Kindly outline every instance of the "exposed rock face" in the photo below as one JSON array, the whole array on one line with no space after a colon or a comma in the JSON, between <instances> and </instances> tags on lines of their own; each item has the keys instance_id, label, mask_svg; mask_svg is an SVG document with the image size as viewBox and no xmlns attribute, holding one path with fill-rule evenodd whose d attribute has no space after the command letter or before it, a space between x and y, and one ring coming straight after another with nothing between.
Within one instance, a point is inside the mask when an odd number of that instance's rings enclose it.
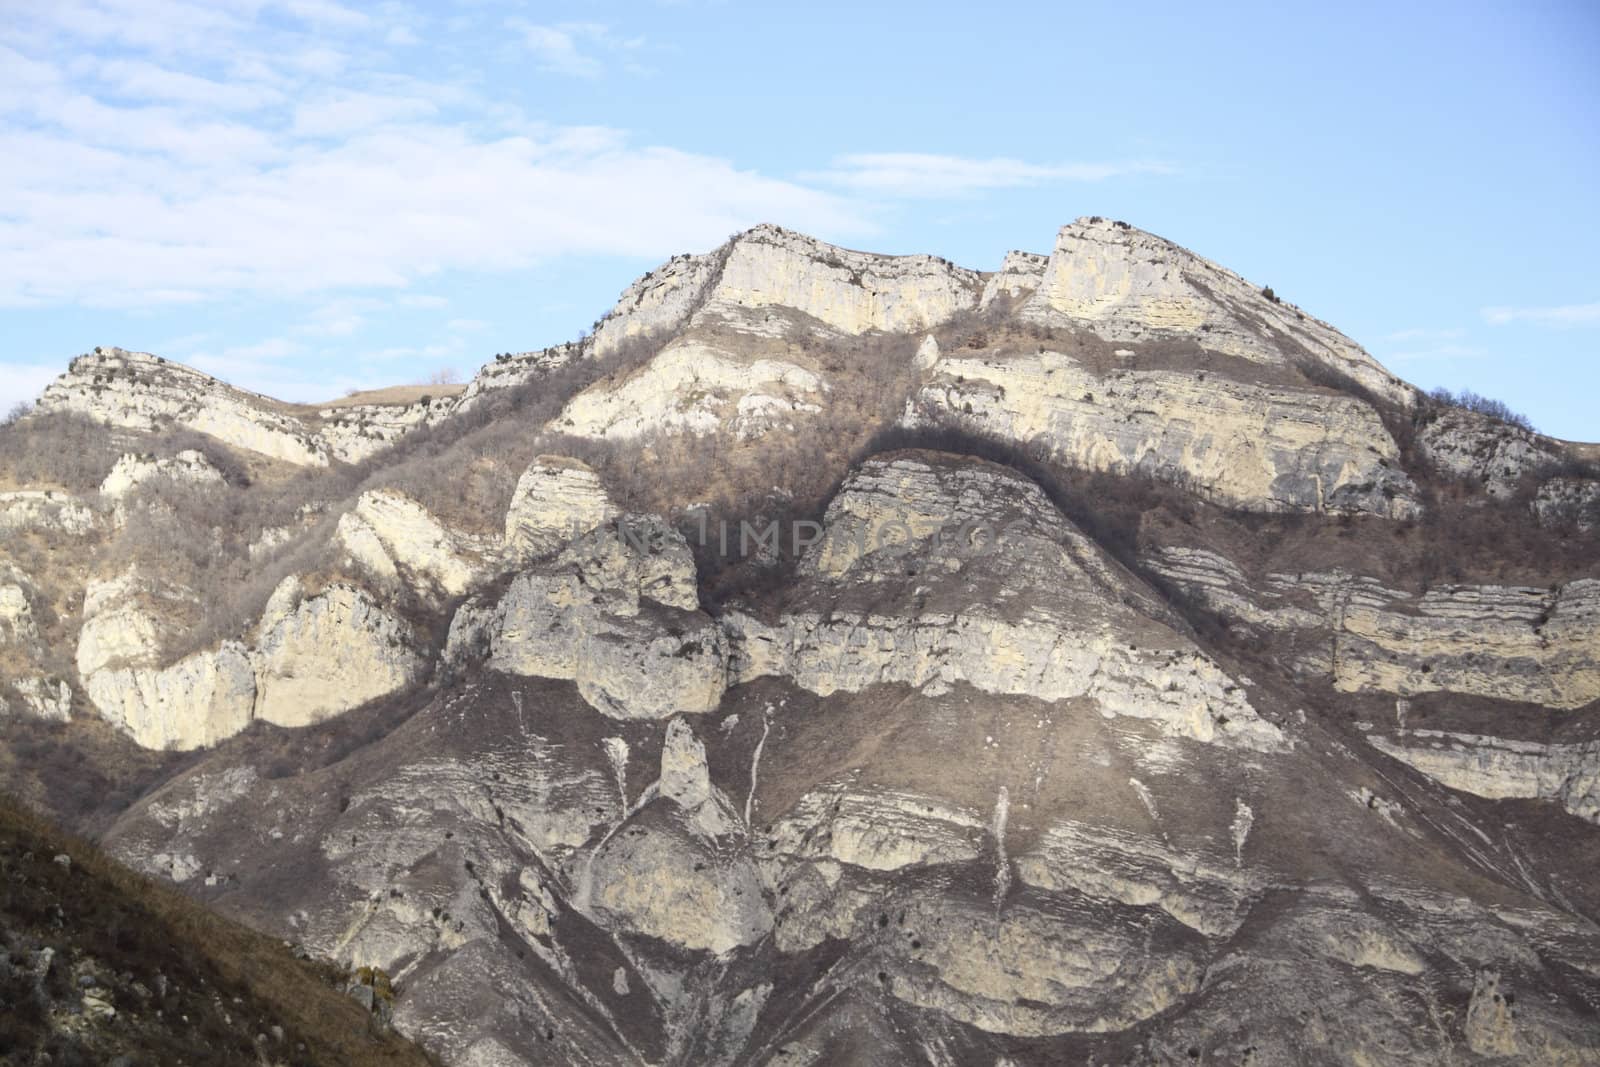
<instances>
[{"instance_id":1,"label":"exposed rock face","mask_svg":"<svg viewBox=\"0 0 1600 1067\"><path fill-rule=\"evenodd\" d=\"M235 640L162 664L160 598L173 594L131 574L91 584L85 598L85 620L79 635L76 664L87 695L100 714L146 748L189 750L212 745L243 730L255 718L291 727L316 722L415 683L425 667L409 629L360 590L339 584L303 601L297 581L287 580L269 604L252 647Z\"/></svg>"},{"instance_id":2,"label":"exposed rock face","mask_svg":"<svg viewBox=\"0 0 1600 1067\"><path fill-rule=\"evenodd\" d=\"M1004 297L1014 302L1019 301L1034 293L1039 288L1049 263L1049 256L1019 251L1010 251L1004 258L1001 268L986 280L980 299L980 307L987 309L997 299Z\"/></svg>"},{"instance_id":3,"label":"exposed rock face","mask_svg":"<svg viewBox=\"0 0 1600 1067\"><path fill-rule=\"evenodd\" d=\"M146 666L107 668L85 676L86 693L100 714L145 748L186 750L208 747L243 730L250 723L257 696L256 678L248 651L238 642L225 642L219 649L197 652L165 667Z\"/></svg>"},{"instance_id":4,"label":"exposed rock face","mask_svg":"<svg viewBox=\"0 0 1600 1067\"><path fill-rule=\"evenodd\" d=\"M411 431L438 421L455 408L456 398L441 397L409 404L348 404L319 409L320 424L316 436L333 459L345 463L359 463L377 454Z\"/></svg>"},{"instance_id":5,"label":"exposed rock face","mask_svg":"<svg viewBox=\"0 0 1600 1067\"><path fill-rule=\"evenodd\" d=\"M1117 370L1101 377L1068 355L1044 351L1036 355L939 359L932 368L932 377L906 411L908 424L961 422L1018 442L1034 443L1058 461L1092 470L1147 473L1188 485L1214 499L1251 510L1359 511L1399 517L1417 512L1413 484L1399 467L1398 450L1374 410L1357 399L1294 389L1272 389L1219 376L1161 371Z\"/></svg>"},{"instance_id":6,"label":"exposed rock face","mask_svg":"<svg viewBox=\"0 0 1600 1067\"><path fill-rule=\"evenodd\" d=\"M1584 532L1600 528L1600 481L1564 477L1550 479L1539 487L1532 505L1535 516L1542 525L1552 526L1568 524Z\"/></svg>"},{"instance_id":7,"label":"exposed rock face","mask_svg":"<svg viewBox=\"0 0 1600 1067\"><path fill-rule=\"evenodd\" d=\"M251 468L310 485L339 528L279 550L317 511L239 509L272 532L220 530L215 542L285 574L253 627L173 663L161 649L209 590L180 588L153 569L86 583L120 557L94 502L26 497L0 569L0 694L11 714L64 714L78 694L142 745L211 749L173 767L106 835L117 855L319 956L394 976L393 1024L451 1064L706 1067L869 1063L886 1067L1026 1067L1064 1063L1600 1063L1597 715L1600 586L1561 507L1588 483L1583 448L1459 419L1455 430L1344 337L1216 266L1130 228L1089 219L1067 227L1051 257L1014 253L990 276L924 257L869 257L765 226L644 276L582 342L495 359L457 402L282 406L128 356L93 356L68 392L107 393L105 418L185 421L237 401L332 463L368 456L362 472ZM474 407L448 457L508 441L517 459L479 450L471 492L490 491L565 431L606 440L596 467L542 455L522 472L506 514L473 517L504 537L467 537L392 489L351 496L350 485L385 485L381 443ZM642 492L652 461L702 452L707 498L786 514L828 508L798 559L768 549L701 574L685 539L702 486L683 470ZM1435 497L1485 509L1552 557L1466 561L1471 580L1426 589L1408 572L1433 524L1402 522ZM841 461L885 414L1017 443L1060 481L1048 493L1016 470L957 453L906 450ZM519 384L559 415L546 426L483 427ZM1387 434L1410 420L1447 467L1459 455L1469 483L1445 482ZM1156 474L1179 488L1094 482L1103 502L1072 481L1082 469ZM90 737L121 755L95 722L44 729L13 720L6 732ZM398 475L448 476L427 448L408 454ZM841 486L821 502L769 456L806 463L805 482ZM619 514L659 489L668 518ZM718 434L714 447L656 440L654 433ZM242 448L282 442L228 422ZM78 677L53 657L76 641ZM189 392L175 416L156 402Z\"/></svg>"},{"instance_id":8,"label":"exposed rock face","mask_svg":"<svg viewBox=\"0 0 1600 1067\"><path fill-rule=\"evenodd\" d=\"M683 325L704 302L708 289L720 273L725 253L720 250L709 254L675 256L661 267L644 275L623 292L614 307L596 326L592 341L597 354L607 355L628 340L667 333Z\"/></svg>"},{"instance_id":9,"label":"exposed rock face","mask_svg":"<svg viewBox=\"0 0 1600 1067\"><path fill-rule=\"evenodd\" d=\"M1268 364L1284 364L1301 353L1348 375L1373 392L1408 404L1415 394L1356 345L1325 324L1275 300L1234 273L1151 234L1108 219L1080 219L1062 229L1036 292L1020 312L1024 318L1082 326L1108 341L1141 342L1171 338L1199 338L1204 347L1223 354Z\"/></svg>"},{"instance_id":10,"label":"exposed rock face","mask_svg":"<svg viewBox=\"0 0 1600 1067\"><path fill-rule=\"evenodd\" d=\"M108 425L136 431L157 432L180 427L208 434L228 445L298 466L323 467L334 461L356 464L373 456L416 428L437 422L456 408L456 398L441 398L431 403L333 405L312 412L231 387L201 372L151 354L101 346L73 361L68 371L43 391L37 410L74 412ZM156 472L145 461L114 473L108 495L119 496ZM194 464L179 457L178 464L168 463L158 473L174 477L197 477Z\"/></svg>"},{"instance_id":11,"label":"exposed rock face","mask_svg":"<svg viewBox=\"0 0 1600 1067\"><path fill-rule=\"evenodd\" d=\"M138 573L129 572L114 578L90 581L85 593L83 607L84 622L80 630L76 658L78 673L84 678L109 666L149 665L159 653L160 645L159 623L151 605L165 597L184 596L184 591L168 589L158 584L146 582Z\"/></svg>"},{"instance_id":12,"label":"exposed rock face","mask_svg":"<svg viewBox=\"0 0 1600 1067\"><path fill-rule=\"evenodd\" d=\"M109 425L148 432L176 426L207 433L226 443L301 466L326 466L329 454L295 417L272 409L272 402L230 387L199 372L146 353L135 353L116 348L99 348L73 361L69 371L45 389L38 403L39 411L72 411Z\"/></svg>"},{"instance_id":13,"label":"exposed rock face","mask_svg":"<svg viewBox=\"0 0 1600 1067\"><path fill-rule=\"evenodd\" d=\"M568 343L551 348L519 353L503 353L481 367L465 390L457 399L454 410L460 412L468 411L481 401L484 394L518 386L585 355L584 347L575 343Z\"/></svg>"},{"instance_id":14,"label":"exposed rock face","mask_svg":"<svg viewBox=\"0 0 1600 1067\"><path fill-rule=\"evenodd\" d=\"M519 479L505 518L504 541L507 552L514 559L533 559L551 554L582 535L615 518L618 513L595 472L580 461L561 456L540 456L524 472Z\"/></svg>"},{"instance_id":15,"label":"exposed rock face","mask_svg":"<svg viewBox=\"0 0 1600 1067\"><path fill-rule=\"evenodd\" d=\"M54 722L66 722L71 718L72 691L67 682L57 679L48 679L37 677L16 679L12 684L16 700L9 702L0 698L0 715L14 711L35 719Z\"/></svg>"},{"instance_id":16,"label":"exposed rock face","mask_svg":"<svg viewBox=\"0 0 1600 1067\"><path fill-rule=\"evenodd\" d=\"M909 455L866 463L829 506L825 535L804 559L801 573L812 581L776 626L744 614L731 617L741 656L738 666L740 680L779 674L820 695L898 682L937 696L960 682L985 692L1030 696L1047 702L1087 697L1103 714L1152 718L1181 735L1269 749L1279 743L1278 731L1255 714L1241 686L1177 632L1123 604L1112 591L1127 578L1092 543L1057 514L1034 484L1004 468Z\"/></svg>"},{"instance_id":17,"label":"exposed rock face","mask_svg":"<svg viewBox=\"0 0 1600 1067\"><path fill-rule=\"evenodd\" d=\"M84 620L77 645L77 668L87 697L101 715L146 748L185 750L209 746L244 729L252 718L256 697L255 675L246 648L237 642L226 642L216 649L200 651L170 664L161 664L162 600L185 594L131 573L89 584L84 600Z\"/></svg>"},{"instance_id":18,"label":"exposed rock face","mask_svg":"<svg viewBox=\"0 0 1600 1067\"><path fill-rule=\"evenodd\" d=\"M363 591L341 583L303 601L290 613L262 631L251 657L256 674L256 717L281 726L301 726L317 722L364 703L399 691L419 681L426 665L415 650L418 642L407 626Z\"/></svg>"},{"instance_id":19,"label":"exposed rock face","mask_svg":"<svg viewBox=\"0 0 1600 1067\"><path fill-rule=\"evenodd\" d=\"M0 645L10 645L30 642L38 636L27 580L21 573L13 568L6 567L0 570Z\"/></svg>"},{"instance_id":20,"label":"exposed rock face","mask_svg":"<svg viewBox=\"0 0 1600 1067\"><path fill-rule=\"evenodd\" d=\"M1492 799L1525 798L1555 801L1574 815L1600 824L1600 741L1571 744L1543 744L1489 736L1420 729L1369 737L1371 744L1453 789Z\"/></svg>"},{"instance_id":21,"label":"exposed rock face","mask_svg":"<svg viewBox=\"0 0 1600 1067\"><path fill-rule=\"evenodd\" d=\"M1334 684L1346 690L1378 689L1403 695L1441 690L1528 701L1556 708L1576 708L1600 698L1600 579L1571 582L1555 590L1488 586L1461 586L1432 590L1418 598L1396 597L1365 583L1349 587L1348 600L1337 608L1342 636L1335 651Z\"/></svg>"},{"instance_id":22,"label":"exposed rock face","mask_svg":"<svg viewBox=\"0 0 1600 1067\"><path fill-rule=\"evenodd\" d=\"M1600 698L1600 580L1582 579L1552 588L1447 585L1418 596L1386 587L1372 579L1341 573L1270 574L1254 581L1224 557L1205 550L1167 549L1151 564L1229 619L1277 635L1297 650L1300 669L1330 676L1338 689L1348 692L1379 691L1404 696L1444 690L1574 710Z\"/></svg>"},{"instance_id":23,"label":"exposed rock face","mask_svg":"<svg viewBox=\"0 0 1600 1067\"><path fill-rule=\"evenodd\" d=\"M169 458L125 454L117 462L100 486L101 495L115 499L121 499L155 478L199 484L217 484L222 482L222 475L201 452L193 450L184 450Z\"/></svg>"},{"instance_id":24,"label":"exposed rock face","mask_svg":"<svg viewBox=\"0 0 1600 1067\"><path fill-rule=\"evenodd\" d=\"M459 663L483 656L494 669L527 676L574 680L583 698L604 714L620 718L665 718L678 713L704 713L717 707L727 683L727 641L716 623L699 611L694 563L682 536L657 518L630 516L589 532L551 561L534 565L516 576L493 606L469 601L458 614L451 635L451 654Z\"/></svg>"},{"instance_id":25,"label":"exposed rock face","mask_svg":"<svg viewBox=\"0 0 1600 1067\"><path fill-rule=\"evenodd\" d=\"M725 796L711 784L704 748L685 719L675 718L668 724L655 791L659 799L644 805L605 838L589 859L576 903L580 909L630 933L661 939L689 949L724 954L762 939L771 930L772 918L756 867L747 850L742 822Z\"/></svg>"},{"instance_id":26,"label":"exposed rock face","mask_svg":"<svg viewBox=\"0 0 1600 1067\"><path fill-rule=\"evenodd\" d=\"M705 314L710 315L729 309L777 307L807 315L848 335L874 330L905 332L921 330L947 320L959 311L975 307L981 292L980 275L931 256L882 256L841 249L774 226L759 226L734 239L715 283L705 300Z\"/></svg>"},{"instance_id":27,"label":"exposed rock face","mask_svg":"<svg viewBox=\"0 0 1600 1067\"><path fill-rule=\"evenodd\" d=\"M704 433L730 424L738 436L755 436L776 426L794 430L794 423L784 421L799 413L814 413L820 409L815 402L824 387L818 375L796 365L774 360L736 361L705 345L689 342L669 347L636 374L613 387L590 389L578 395L555 422L556 428L580 436L627 440L656 429Z\"/></svg>"},{"instance_id":28,"label":"exposed rock face","mask_svg":"<svg viewBox=\"0 0 1600 1067\"><path fill-rule=\"evenodd\" d=\"M1513 493L1522 478L1554 464L1559 458L1552 444L1535 433L1477 413L1455 408L1446 408L1424 424L1417 435L1418 447L1429 462L1448 474L1479 483L1490 496L1505 497Z\"/></svg>"},{"instance_id":29,"label":"exposed rock face","mask_svg":"<svg viewBox=\"0 0 1600 1067\"><path fill-rule=\"evenodd\" d=\"M395 490L373 490L362 494L353 510L340 517L335 536L358 568L379 583L391 586L402 584L432 598L462 596L487 570L485 556L492 548L446 528L416 501Z\"/></svg>"},{"instance_id":30,"label":"exposed rock face","mask_svg":"<svg viewBox=\"0 0 1600 1067\"><path fill-rule=\"evenodd\" d=\"M1583 1019L1538 974L1578 975L1600 947L1589 925L1516 889L1517 855L1469 834L1471 854L1438 828L1463 820L1405 768L1377 777L1351 748L1276 706L1282 691L1249 683L1201 650L1162 601L1061 518L1033 483L990 463L928 452L869 460L839 493L789 595L724 617L738 682L690 717L682 681L647 639L716 640L723 627L698 613L687 546L658 521L629 538L606 525L520 571L498 597L469 600L455 619L455 680L403 726L335 766L267 782L219 752L144 801L111 835L119 855L242 908L322 954L400 975L395 1024L453 1062L628 1064L776 1062L772 1042L819 1063L849 1034L893 1064L992 1063L1001 1046L1043 1064L1110 1041L1160 1063L1224 1057L1253 1043L1292 1063L1324 1044L1383 1062L1447 1063L1472 1041L1462 1012L1483 969L1517 975L1516 1047L1588 1055ZM608 642L648 661L651 684L583 676L591 648ZM825 629L842 619L870 637L839 639ZM975 553L988 531L1006 534L994 554Z\"/></svg>"},{"instance_id":31,"label":"exposed rock face","mask_svg":"<svg viewBox=\"0 0 1600 1067\"><path fill-rule=\"evenodd\" d=\"M32 530L78 536L91 532L95 528L96 514L89 506L67 494L51 490L18 490L0 493L0 533L12 534Z\"/></svg>"}]
</instances>

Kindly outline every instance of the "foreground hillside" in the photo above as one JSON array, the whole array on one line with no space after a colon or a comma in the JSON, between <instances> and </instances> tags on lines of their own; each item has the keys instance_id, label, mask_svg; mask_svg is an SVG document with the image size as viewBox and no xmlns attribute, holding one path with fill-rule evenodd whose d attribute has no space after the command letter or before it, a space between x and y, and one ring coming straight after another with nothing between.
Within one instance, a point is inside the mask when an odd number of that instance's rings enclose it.
<instances>
[{"instance_id":1,"label":"foreground hillside","mask_svg":"<svg viewBox=\"0 0 1600 1067\"><path fill-rule=\"evenodd\" d=\"M256 1064L421 1065L431 1062L406 1042L381 1032L372 1014L336 987L337 974L297 959L285 945L213 915L177 893L126 870L87 843L66 836L7 800L0 799L0 1004L0 1059L9 1064Z\"/></svg>"},{"instance_id":2,"label":"foreground hillside","mask_svg":"<svg viewBox=\"0 0 1600 1067\"><path fill-rule=\"evenodd\" d=\"M1327 324L1217 265L1122 223L1085 218L1062 229L1050 254L1011 253L996 272L839 249L769 225L645 275L580 343L494 358L458 395L384 395L316 408L278 404L145 354L102 348L77 359L29 416L1 431L0 696L7 704L0 772L10 788L98 837L114 856L251 926L337 963L395 975L394 1025L447 1062L467 1064L871 1064L1600 1062L1600 476L1591 447L1545 438L1484 403L1420 394Z\"/></svg>"}]
</instances>

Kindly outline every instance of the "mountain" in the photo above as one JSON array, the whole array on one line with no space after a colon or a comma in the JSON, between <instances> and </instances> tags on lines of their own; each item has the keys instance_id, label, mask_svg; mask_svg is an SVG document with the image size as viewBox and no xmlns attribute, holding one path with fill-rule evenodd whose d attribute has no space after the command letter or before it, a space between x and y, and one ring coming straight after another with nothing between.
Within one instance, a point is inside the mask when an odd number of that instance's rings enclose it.
<instances>
[{"instance_id":1,"label":"mountain","mask_svg":"<svg viewBox=\"0 0 1600 1067\"><path fill-rule=\"evenodd\" d=\"M1329 325L1202 257L1122 223L1089 217L1062 228L1049 255L1013 251L995 272L842 249L769 225L647 273L578 342L495 357L460 391L394 392L318 406L280 404L149 355L103 347L77 359L27 416L0 430L0 672L5 787L199 901L318 957L393 980L395 1027L449 1064L872 1064L1600 1062L1600 448L1543 437L1482 402L1421 394Z\"/></svg>"}]
</instances>

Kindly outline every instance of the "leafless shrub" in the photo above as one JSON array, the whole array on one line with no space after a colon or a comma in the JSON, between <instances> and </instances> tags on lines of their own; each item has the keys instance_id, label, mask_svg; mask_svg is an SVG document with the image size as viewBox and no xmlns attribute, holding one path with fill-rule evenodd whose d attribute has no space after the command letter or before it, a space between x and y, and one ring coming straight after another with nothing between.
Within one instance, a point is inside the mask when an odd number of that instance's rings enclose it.
<instances>
[{"instance_id":1,"label":"leafless shrub","mask_svg":"<svg viewBox=\"0 0 1600 1067\"><path fill-rule=\"evenodd\" d=\"M1428 394L1430 399L1439 405L1458 408L1487 416L1512 426L1531 432L1536 432L1530 420L1525 416L1513 410L1502 401L1480 395L1470 390L1455 393L1445 388L1436 388Z\"/></svg>"},{"instance_id":2,"label":"leafless shrub","mask_svg":"<svg viewBox=\"0 0 1600 1067\"><path fill-rule=\"evenodd\" d=\"M0 427L0 469L8 480L18 485L58 485L72 492L86 492L96 489L122 451L117 432L84 416L63 412L45 412L8 422Z\"/></svg>"}]
</instances>

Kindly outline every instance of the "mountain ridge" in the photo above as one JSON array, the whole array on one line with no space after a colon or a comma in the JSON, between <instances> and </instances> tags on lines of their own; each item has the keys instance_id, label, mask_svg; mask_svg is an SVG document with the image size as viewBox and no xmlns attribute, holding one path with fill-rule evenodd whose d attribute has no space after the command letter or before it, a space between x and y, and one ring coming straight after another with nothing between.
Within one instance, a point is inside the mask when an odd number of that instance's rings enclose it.
<instances>
[{"instance_id":1,"label":"mountain ridge","mask_svg":"<svg viewBox=\"0 0 1600 1067\"><path fill-rule=\"evenodd\" d=\"M396 1026L449 1063L1035 1065L1069 1060L1424 1063L1596 1061L1600 901L1587 874L1600 853L1600 474L1579 448L1415 391L1339 333L1221 267L1124 224L1089 218L1062 227L1050 256L1016 252L987 274L925 256L873 257L767 225L643 275L578 342L492 360L456 395L393 405L262 406L153 358L99 349L50 389L43 409L0 430L0 527L0 696L7 704L0 781L93 829L129 865L320 956L397 976Z\"/></svg>"}]
</instances>

